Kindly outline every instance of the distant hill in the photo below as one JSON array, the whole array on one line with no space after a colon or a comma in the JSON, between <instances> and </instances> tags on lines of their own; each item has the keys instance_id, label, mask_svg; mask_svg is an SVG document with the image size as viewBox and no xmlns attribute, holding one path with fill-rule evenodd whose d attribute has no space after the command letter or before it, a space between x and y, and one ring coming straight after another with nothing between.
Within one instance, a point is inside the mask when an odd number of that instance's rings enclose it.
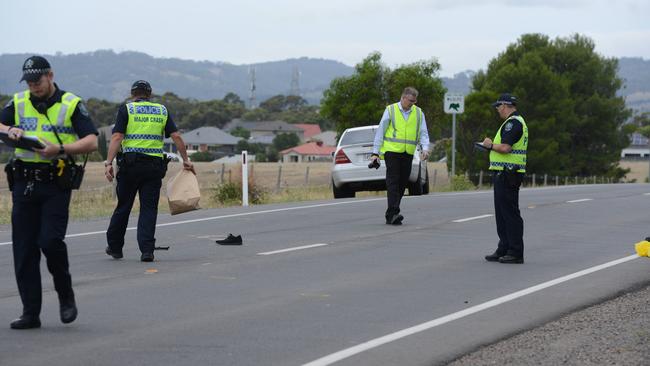
<instances>
[{"instance_id":1,"label":"distant hill","mask_svg":"<svg viewBox=\"0 0 650 366\"><path fill-rule=\"evenodd\" d=\"M74 91L85 98L93 97L117 102L124 100L128 96L131 83L139 78L150 81L156 94L172 92L182 97L200 100L221 99L229 92L233 92L248 102L251 83L249 73L250 66L254 66L256 73L256 98L258 103L278 94L290 94L294 69L299 72L298 85L302 96L311 103L318 103L333 77L352 75L353 68L337 61L321 59L303 58L261 63L250 65L235 65L217 62L183 60L174 58L155 58L146 54L137 52L127 52L115 53L109 49L86 53L65 55L45 55L53 66L58 81L63 88ZM0 54L0 94L12 94L24 88L24 84L19 84L21 66L24 60L32 54Z\"/></svg>"},{"instance_id":2,"label":"distant hill","mask_svg":"<svg viewBox=\"0 0 650 366\"><path fill-rule=\"evenodd\" d=\"M352 75L354 68L334 60L302 58L246 65L235 65L221 62L195 61L172 58L156 58L140 52L126 52L116 53L110 50L100 50L94 52L65 55L46 55L55 70L57 79L63 88L74 91L85 98L95 97L115 102L124 100L128 95L131 83L137 79L150 80L156 94L172 92L181 97L200 100L221 99L229 92L234 92L247 102L250 94L250 78L249 71L253 66L256 71L256 98L258 103L274 95L290 93L294 71L299 71L298 84L302 96L312 104L318 104L333 78ZM619 93L626 97L628 107L642 111L650 111L650 61L639 58L620 58L619 63L619 76L625 80L625 87ZM0 94L12 94L24 88L24 84L19 84L21 63L32 54L2 54L0 58ZM450 92L469 93L475 71L468 70L450 77L442 77L442 81Z\"/></svg>"},{"instance_id":3,"label":"distant hill","mask_svg":"<svg viewBox=\"0 0 650 366\"><path fill-rule=\"evenodd\" d=\"M625 86L619 93L626 97L626 103L628 107L640 111L650 112L650 60L645 60L641 58L621 58L619 61L619 76L624 80Z\"/></svg>"}]
</instances>

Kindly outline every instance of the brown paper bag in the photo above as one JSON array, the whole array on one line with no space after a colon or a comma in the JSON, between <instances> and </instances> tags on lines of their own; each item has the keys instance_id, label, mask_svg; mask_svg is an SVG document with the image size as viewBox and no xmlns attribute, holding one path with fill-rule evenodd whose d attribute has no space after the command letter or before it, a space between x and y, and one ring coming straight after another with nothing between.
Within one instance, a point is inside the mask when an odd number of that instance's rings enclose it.
<instances>
[{"instance_id":1,"label":"brown paper bag","mask_svg":"<svg viewBox=\"0 0 650 366\"><path fill-rule=\"evenodd\" d=\"M198 181L195 175L190 171L182 169L179 173L170 179L167 184L167 196L171 215L174 215L199 209L200 191Z\"/></svg>"}]
</instances>

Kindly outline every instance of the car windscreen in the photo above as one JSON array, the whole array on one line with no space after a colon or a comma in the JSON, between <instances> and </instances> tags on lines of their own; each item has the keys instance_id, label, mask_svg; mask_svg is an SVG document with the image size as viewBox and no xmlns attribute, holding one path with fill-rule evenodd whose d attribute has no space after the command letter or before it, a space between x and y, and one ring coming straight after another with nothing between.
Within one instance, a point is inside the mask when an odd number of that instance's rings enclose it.
<instances>
[{"instance_id":1,"label":"car windscreen","mask_svg":"<svg viewBox=\"0 0 650 366\"><path fill-rule=\"evenodd\" d=\"M371 144L373 143L375 135L377 128L369 129L347 131L343 136L340 145L349 145L370 143Z\"/></svg>"}]
</instances>

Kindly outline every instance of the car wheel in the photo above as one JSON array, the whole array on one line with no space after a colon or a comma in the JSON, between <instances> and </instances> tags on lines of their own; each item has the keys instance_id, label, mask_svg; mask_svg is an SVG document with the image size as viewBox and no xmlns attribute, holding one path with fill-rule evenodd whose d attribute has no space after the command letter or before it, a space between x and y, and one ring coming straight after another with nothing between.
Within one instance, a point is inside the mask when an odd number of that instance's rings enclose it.
<instances>
[{"instance_id":1,"label":"car wheel","mask_svg":"<svg viewBox=\"0 0 650 366\"><path fill-rule=\"evenodd\" d=\"M423 194L423 187L421 174L421 170L419 169L418 173L418 177L416 181L412 183L409 183L408 187L410 196L421 195Z\"/></svg>"},{"instance_id":2,"label":"car wheel","mask_svg":"<svg viewBox=\"0 0 650 366\"><path fill-rule=\"evenodd\" d=\"M335 186L333 180L332 183L333 195L335 199L344 198L354 198L355 196L355 191L349 188L344 185L339 188Z\"/></svg>"}]
</instances>

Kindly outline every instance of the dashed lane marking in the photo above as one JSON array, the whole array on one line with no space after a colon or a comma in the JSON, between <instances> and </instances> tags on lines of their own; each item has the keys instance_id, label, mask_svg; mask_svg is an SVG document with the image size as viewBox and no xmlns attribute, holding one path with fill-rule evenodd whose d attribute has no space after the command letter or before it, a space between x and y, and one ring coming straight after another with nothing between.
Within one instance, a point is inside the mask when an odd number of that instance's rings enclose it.
<instances>
[{"instance_id":1,"label":"dashed lane marking","mask_svg":"<svg viewBox=\"0 0 650 366\"><path fill-rule=\"evenodd\" d=\"M289 248L267 252L257 253L257 255L270 255L282 253L299 250L306 249L314 248L317 247L326 246L329 244L325 243L319 243L315 244L296 247Z\"/></svg>"},{"instance_id":2,"label":"dashed lane marking","mask_svg":"<svg viewBox=\"0 0 650 366\"><path fill-rule=\"evenodd\" d=\"M460 223L475 220L490 217L494 216L491 214L486 214L484 215L483 215L472 217L454 220L453 221L453 222L458 223Z\"/></svg>"}]
</instances>

